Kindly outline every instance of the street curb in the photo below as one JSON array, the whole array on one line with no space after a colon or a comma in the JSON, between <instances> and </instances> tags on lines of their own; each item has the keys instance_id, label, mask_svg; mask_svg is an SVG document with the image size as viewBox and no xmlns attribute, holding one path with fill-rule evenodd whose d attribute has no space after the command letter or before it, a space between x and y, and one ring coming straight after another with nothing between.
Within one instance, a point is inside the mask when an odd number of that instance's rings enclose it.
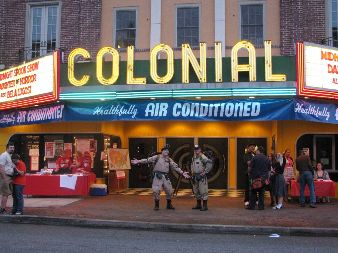
<instances>
[{"instance_id":1,"label":"street curb","mask_svg":"<svg viewBox=\"0 0 338 253\"><path fill-rule=\"evenodd\" d=\"M101 228L129 229L142 230L162 231L169 232L209 233L214 234L235 234L258 235L265 235L276 234L288 236L305 236L328 237L338 237L338 229L334 228L317 228L295 227L283 227L261 226L224 225L206 224L189 224L167 223L144 222L138 221L105 220L97 219L62 218L58 217L37 216L31 215L16 216L7 215L0 215L0 223L28 224L43 225L74 226L78 227Z\"/></svg>"}]
</instances>

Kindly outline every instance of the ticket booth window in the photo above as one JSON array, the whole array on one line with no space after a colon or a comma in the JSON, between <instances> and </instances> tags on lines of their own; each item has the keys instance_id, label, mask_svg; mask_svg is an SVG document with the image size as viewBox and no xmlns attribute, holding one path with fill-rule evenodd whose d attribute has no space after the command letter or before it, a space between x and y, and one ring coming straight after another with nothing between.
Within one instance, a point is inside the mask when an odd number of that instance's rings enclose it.
<instances>
[{"instance_id":1,"label":"ticket booth window","mask_svg":"<svg viewBox=\"0 0 338 253\"><path fill-rule=\"evenodd\" d=\"M335 153L335 140L333 135L314 135L313 141L314 153L314 160L317 162L321 162L323 165L324 169L329 170L336 170L335 163L334 155Z\"/></svg>"}]
</instances>

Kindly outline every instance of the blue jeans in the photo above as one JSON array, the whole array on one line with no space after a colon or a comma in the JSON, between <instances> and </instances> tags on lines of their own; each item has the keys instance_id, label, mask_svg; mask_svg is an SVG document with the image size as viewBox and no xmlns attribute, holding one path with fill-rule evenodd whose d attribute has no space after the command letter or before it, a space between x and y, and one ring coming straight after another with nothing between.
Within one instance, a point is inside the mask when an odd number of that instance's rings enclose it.
<instances>
[{"instance_id":1,"label":"blue jeans","mask_svg":"<svg viewBox=\"0 0 338 253\"><path fill-rule=\"evenodd\" d=\"M311 171L305 171L300 174L300 203L303 204L305 203L305 198L304 193L306 185L307 184L309 188L310 192L310 202L311 204L315 204L316 202L316 198L314 188L314 181L313 176Z\"/></svg>"},{"instance_id":2,"label":"blue jeans","mask_svg":"<svg viewBox=\"0 0 338 253\"><path fill-rule=\"evenodd\" d=\"M23 195L23 191L24 187L23 185L13 184L13 190L12 194L13 198L13 203L12 214L16 214L14 213L19 212L23 213L24 202Z\"/></svg>"}]
</instances>

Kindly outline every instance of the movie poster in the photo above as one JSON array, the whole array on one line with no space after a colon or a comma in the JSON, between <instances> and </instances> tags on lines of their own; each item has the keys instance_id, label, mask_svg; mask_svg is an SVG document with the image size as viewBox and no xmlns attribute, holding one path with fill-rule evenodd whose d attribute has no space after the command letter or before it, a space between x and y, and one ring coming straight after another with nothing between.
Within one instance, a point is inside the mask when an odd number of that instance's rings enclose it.
<instances>
[{"instance_id":1,"label":"movie poster","mask_svg":"<svg viewBox=\"0 0 338 253\"><path fill-rule=\"evenodd\" d=\"M109 170L130 170L131 168L130 164L129 151L128 149L121 149L109 148L108 151L108 156Z\"/></svg>"},{"instance_id":2,"label":"movie poster","mask_svg":"<svg viewBox=\"0 0 338 253\"><path fill-rule=\"evenodd\" d=\"M55 143L53 142L45 142L45 158L54 158L55 154Z\"/></svg>"},{"instance_id":3,"label":"movie poster","mask_svg":"<svg viewBox=\"0 0 338 253\"><path fill-rule=\"evenodd\" d=\"M57 157L61 155L63 153L64 149L64 141L62 140L56 140L54 141L55 145L55 156Z\"/></svg>"}]
</instances>

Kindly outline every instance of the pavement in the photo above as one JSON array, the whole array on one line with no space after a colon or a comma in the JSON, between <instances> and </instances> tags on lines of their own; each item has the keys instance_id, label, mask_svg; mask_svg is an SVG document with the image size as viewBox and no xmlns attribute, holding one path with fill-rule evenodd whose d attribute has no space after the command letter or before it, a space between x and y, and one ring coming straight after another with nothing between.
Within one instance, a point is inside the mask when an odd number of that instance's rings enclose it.
<instances>
[{"instance_id":1,"label":"pavement","mask_svg":"<svg viewBox=\"0 0 338 253\"><path fill-rule=\"evenodd\" d=\"M69 198L54 198L33 198L25 199L26 203L23 216L0 215L0 222L58 225L78 226L104 228L141 229L162 231L213 233L222 234L226 233L235 234L264 234L324 236L331 236L338 237L338 199L331 199L331 203L321 203L314 209L307 206L302 208L295 200L284 204L285 208L273 211L269 205L270 201L267 197L265 210L244 210L243 198L226 196L210 197L209 202L209 210L205 212L190 209L196 203L191 196L179 196L173 199L173 204L177 210L165 210L165 196L161 196L160 211L153 211L153 200L151 196L143 195L114 194L105 196L91 196L79 199ZM34 205L28 204L34 202Z\"/></svg>"}]
</instances>

